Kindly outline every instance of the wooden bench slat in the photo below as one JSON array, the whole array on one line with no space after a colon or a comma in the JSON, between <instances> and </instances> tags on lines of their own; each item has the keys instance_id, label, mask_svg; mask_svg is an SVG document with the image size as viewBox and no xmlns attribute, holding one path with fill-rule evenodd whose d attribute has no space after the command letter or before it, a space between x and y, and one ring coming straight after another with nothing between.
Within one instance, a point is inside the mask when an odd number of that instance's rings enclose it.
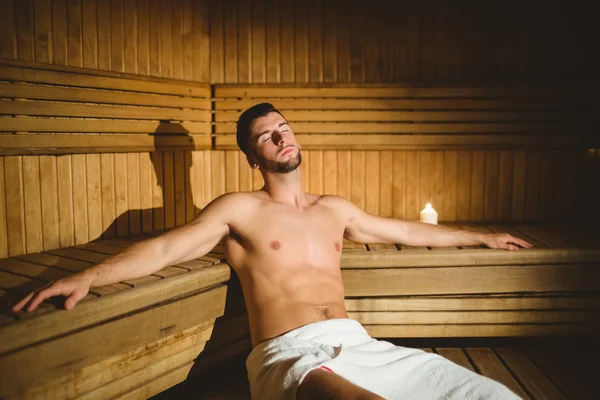
<instances>
[{"instance_id":1,"label":"wooden bench slat","mask_svg":"<svg viewBox=\"0 0 600 400\"><path fill-rule=\"evenodd\" d=\"M463 294L526 292L587 291L600 291L600 270L594 265L551 265L526 265L443 267L433 267L378 269L374 271L367 269L342 269L346 296L358 297L373 296Z\"/></svg>"},{"instance_id":2,"label":"wooden bench slat","mask_svg":"<svg viewBox=\"0 0 600 400\"><path fill-rule=\"evenodd\" d=\"M474 295L452 296L410 296L366 298L346 298L345 303L348 311L376 312L393 311L423 311L434 310L438 311L449 310L461 311L470 310L478 310L482 311L489 310L566 310L576 309L583 310L600 310L600 295L596 294L585 295L561 294L527 296L516 294L511 295Z\"/></svg>"},{"instance_id":3,"label":"wooden bench slat","mask_svg":"<svg viewBox=\"0 0 600 400\"><path fill-rule=\"evenodd\" d=\"M69 103L60 103L41 101L14 101L0 100L0 114L5 115L48 116L54 117L87 118L126 119L151 120L169 120L211 122L211 113L207 110L179 110L170 108L121 106L97 105L93 105ZM202 133L210 133L203 129ZM88 121L81 121L82 124Z\"/></svg>"},{"instance_id":4,"label":"wooden bench slat","mask_svg":"<svg viewBox=\"0 0 600 400\"><path fill-rule=\"evenodd\" d=\"M492 99L466 99L462 98L444 99L348 99L331 98L323 99L318 98L310 99L281 99L267 98L224 100L215 99L214 106L215 111L226 110L234 110L240 113L244 110L262 102L270 102L284 114L290 110L422 110L565 110L586 110L597 109L600 105L598 100L581 99L573 98L565 99L540 97L529 99L504 99L500 98Z\"/></svg>"},{"instance_id":5,"label":"wooden bench slat","mask_svg":"<svg viewBox=\"0 0 600 400\"><path fill-rule=\"evenodd\" d=\"M512 123L482 123L478 122L468 123L449 122L445 123L389 123L385 122L377 123L356 122L352 123L341 122L337 123L331 122L296 122L290 126L294 132L300 134L388 134L394 133L427 134L525 134L529 135L540 134L550 135L555 134L571 134L575 132L579 134L593 134L597 132L597 124L584 122L555 123L534 122ZM236 123L222 123L215 125L215 133L220 135L236 133ZM12 129L4 128L3 131L35 131L24 129ZM196 130L192 133L204 133L205 131Z\"/></svg>"},{"instance_id":6,"label":"wooden bench slat","mask_svg":"<svg viewBox=\"0 0 600 400\"><path fill-rule=\"evenodd\" d=\"M600 324L600 314L598 310L580 311L569 310L563 311L537 310L538 311L523 310L509 311L505 310L487 311L470 311L466 310L454 311L446 311L429 310L420 312L406 311L348 312L349 317L358 321L363 324L376 325L419 324L534 324L550 323L548 324L594 323Z\"/></svg>"},{"instance_id":7,"label":"wooden bench slat","mask_svg":"<svg viewBox=\"0 0 600 400\"><path fill-rule=\"evenodd\" d=\"M121 247L105 244L94 242L90 242L83 244L74 246L74 247L108 255L114 255L122 252L124 247Z\"/></svg>"},{"instance_id":8,"label":"wooden bench slat","mask_svg":"<svg viewBox=\"0 0 600 400\"><path fill-rule=\"evenodd\" d=\"M90 267L92 264L89 262L67 258L56 255L45 253L32 253L16 257L29 262L36 263L61 269L73 272L78 272L85 269Z\"/></svg>"},{"instance_id":9,"label":"wooden bench slat","mask_svg":"<svg viewBox=\"0 0 600 400\"><path fill-rule=\"evenodd\" d=\"M253 84L236 86L226 85L215 85L214 96L218 98L232 97L237 98L299 98L315 97L322 98L326 97L345 98L396 98L400 97L421 98L463 97L478 98L501 97L530 98L552 96L567 97L576 96L597 97L597 93L592 87L574 87L566 88L562 86L543 86L469 87L415 87L387 85L383 86L369 85L366 91L364 85L356 85L352 87L332 84L327 87L318 87L307 85L284 85L280 84L265 86Z\"/></svg>"},{"instance_id":10,"label":"wooden bench slat","mask_svg":"<svg viewBox=\"0 0 600 400\"><path fill-rule=\"evenodd\" d=\"M562 225L560 226L552 225L550 226L544 226L543 230L566 240L579 248L600 248L600 231L597 227L583 226L577 226L579 227Z\"/></svg>"},{"instance_id":11,"label":"wooden bench slat","mask_svg":"<svg viewBox=\"0 0 600 400\"><path fill-rule=\"evenodd\" d=\"M567 398L563 394L529 358L519 348L508 348L500 348L496 349L496 353L502 358L507 365L518 378L526 389L536 399L558 400Z\"/></svg>"},{"instance_id":12,"label":"wooden bench slat","mask_svg":"<svg viewBox=\"0 0 600 400\"><path fill-rule=\"evenodd\" d=\"M94 263L99 263L108 258L108 255L85 250L72 247L62 248L51 250L46 251L45 253L61 256L87 262Z\"/></svg>"},{"instance_id":13,"label":"wooden bench slat","mask_svg":"<svg viewBox=\"0 0 600 400\"><path fill-rule=\"evenodd\" d=\"M9 315L2 313L0 313L0 326L2 326L10 324L15 322L16 320L15 318Z\"/></svg>"},{"instance_id":14,"label":"wooden bench slat","mask_svg":"<svg viewBox=\"0 0 600 400\"><path fill-rule=\"evenodd\" d=\"M53 280L57 280L71 275L71 273L60 269L40 265L26 262L18 259L4 259L0 261L0 270L41 280L48 282Z\"/></svg>"},{"instance_id":15,"label":"wooden bench slat","mask_svg":"<svg viewBox=\"0 0 600 400\"><path fill-rule=\"evenodd\" d=\"M211 134L210 122L185 122L168 124L159 122L141 121L82 119L61 118L61 119L50 118L16 117L18 118L6 117L0 117L0 131L5 132L52 132L75 133L79 132L84 133L109 133L182 134Z\"/></svg>"},{"instance_id":16,"label":"wooden bench slat","mask_svg":"<svg viewBox=\"0 0 600 400\"><path fill-rule=\"evenodd\" d=\"M155 275L148 275L148 276L122 281L122 283L135 287L160 280L163 279L159 276Z\"/></svg>"},{"instance_id":17,"label":"wooden bench slat","mask_svg":"<svg viewBox=\"0 0 600 400\"><path fill-rule=\"evenodd\" d=\"M549 246L518 230L514 227L510 226L493 224L488 224L490 225L485 224L484 226L491 231L495 233L507 233L515 237L525 240L534 245L534 247L541 248L549 248Z\"/></svg>"},{"instance_id":18,"label":"wooden bench slat","mask_svg":"<svg viewBox=\"0 0 600 400\"><path fill-rule=\"evenodd\" d=\"M210 111L212 102L208 99L191 98L172 95L162 95L141 93L125 92L118 92L107 90L90 90L74 87L46 86L16 83L10 83L0 82L0 96L7 98L23 98L41 100L46 100L108 104L167 107L176 108L185 108Z\"/></svg>"},{"instance_id":19,"label":"wooden bench slat","mask_svg":"<svg viewBox=\"0 0 600 400\"><path fill-rule=\"evenodd\" d=\"M58 71L53 71L48 69L0 65L0 79L11 81L38 83L44 83L56 85L63 85L71 87L80 87L102 89L109 89L133 92L152 93L176 95L203 98L210 98L210 86L206 84L193 85L189 84L146 81L138 78L133 79L94 75L88 74L82 69L76 72Z\"/></svg>"},{"instance_id":20,"label":"wooden bench slat","mask_svg":"<svg viewBox=\"0 0 600 400\"><path fill-rule=\"evenodd\" d=\"M595 121L600 120L596 110L590 111L557 111L550 113L546 111L533 110L528 112L522 111L439 111L385 111L375 110L367 111L361 110L339 111L324 111L318 110L296 111L285 111L284 117L291 123L293 128L296 123L303 122L381 122L385 121L392 122L408 121L431 122L529 122L534 121L538 122ZM241 113L236 111L215 111L215 123L236 123Z\"/></svg>"},{"instance_id":21,"label":"wooden bench slat","mask_svg":"<svg viewBox=\"0 0 600 400\"><path fill-rule=\"evenodd\" d=\"M95 135L81 134L77 135L59 134L32 134L6 135L0 134L0 155L31 154L99 153L157 151L190 150L205 150L211 148L211 137L206 135L171 135L157 136L141 134L115 134Z\"/></svg>"},{"instance_id":22,"label":"wooden bench slat","mask_svg":"<svg viewBox=\"0 0 600 400\"><path fill-rule=\"evenodd\" d=\"M520 225L515 228L519 231L522 232L531 237L542 243L550 248L575 248L572 244L553 235L543 231L534 226L530 225Z\"/></svg>"},{"instance_id":23,"label":"wooden bench slat","mask_svg":"<svg viewBox=\"0 0 600 400\"><path fill-rule=\"evenodd\" d=\"M342 248L343 251L353 251L351 252L360 251L367 251L366 245L354 242L347 239L343 239Z\"/></svg>"},{"instance_id":24,"label":"wooden bench slat","mask_svg":"<svg viewBox=\"0 0 600 400\"><path fill-rule=\"evenodd\" d=\"M589 338L596 337L600 334L600 325L591 324L484 324L434 325L430 324L422 325L408 324L410 325L364 325L364 327L371 336L377 338L421 338L444 337L469 338L504 337L551 337L560 336L583 337Z\"/></svg>"},{"instance_id":25,"label":"wooden bench slat","mask_svg":"<svg viewBox=\"0 0 600 400\"><path fill-rule=\"evenodd\" d=\"M190 362L182 366L176 368L156 378L136 387L129 392L122 394L114 398L117 400L130 400L147 399L181 382L187 378L194 365L194 362Z\"/></svg>"},{"instance_id":26,"label":"wooden bench slat","mask_svg":"<svg viewBox=\"0 0 600 400\"><path fill-rule=\"evenodd\" d=\"M491 349L487 348L468 348L465 349L476 366L482 375L499 382L503 384L512 391L524 399L528 399L530 398L516 380L512 376L508 370L504 366Z\"/></svg>"},{"instance_id":27,"label":"wooden bench slat","mask_svg":"<svg viewBox=\"0 0 600 400\"><path fill-rule=\"evenodd\" d=\"M506 135L481 135L421 134L417 135L399 134L357 134L296 134L298 142L302 144L303 149L310 150L407 150L459 149L502 148L508 149L518 147L555 148L576 148L600 146L600 138L596 135ZM238 150L235 135L220 135L215 137L215 150Z\"/></svg>"},{"instance_id":28,"label":"wooden bench slat","mask_svg":"<svg viewBox=\"0 0 600 400\"><path fill-rule=\"evenodd\" d=\"M549 349L537 347L528 347L524 350L530 358L533 359L536 364L552 381L559 388L570 398L575 399L591 399L597 395L576 372L562 361L560 353L549 351Z\"/></svg>"}]
</instances>

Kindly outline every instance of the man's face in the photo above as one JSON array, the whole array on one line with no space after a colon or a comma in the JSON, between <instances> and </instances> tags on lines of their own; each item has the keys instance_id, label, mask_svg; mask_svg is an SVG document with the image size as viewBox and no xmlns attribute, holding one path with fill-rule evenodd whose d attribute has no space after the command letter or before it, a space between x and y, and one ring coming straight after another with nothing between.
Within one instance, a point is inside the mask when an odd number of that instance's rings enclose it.
<instances>
[{"instance_id":1,"label":"man's face","mask_svg":"<svg viewBox=\"0 0 600 400\"><path fill-rule=\"evenodd\" d=\"M250 153L248 159L251 165L255 163L265 171L277 173L288 173L297 169L301 162L301 156L299 147L295 137L287 121L278 112L272 112L254 121L251 128L252 134L249 140Z\"/></svg>"}]
</instances>

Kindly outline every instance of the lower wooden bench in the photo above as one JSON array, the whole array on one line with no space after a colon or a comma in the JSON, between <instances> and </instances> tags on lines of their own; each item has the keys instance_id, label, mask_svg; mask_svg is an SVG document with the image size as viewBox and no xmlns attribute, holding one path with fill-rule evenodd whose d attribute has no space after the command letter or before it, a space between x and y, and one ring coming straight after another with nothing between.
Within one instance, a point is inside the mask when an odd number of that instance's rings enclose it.
<instances>
[{"instance_id":1,"label":"lower wooden bench","mask_svg":"<svg viewBox=\"0 0 600 400\"><path fill-rule=\"evenodd\" d=\"M15 399L35 398L52 399L87 398L91 399L118 398L138 399L147 398L185 380L196 360L195 369L206 369L239 353L240 343L247 349L250 345L246 317L240 302L225 316L225 305L229 298L226 284L230 278L230 270L218 248L206 257L168 267L150 276L93 289L73 310L66 311L55 301L44 302L35 312L14 314L9 306L31 290L90 266L144 237L132 239L99 240L89 244L0 260L0 398ZM233 326L237 328L229 335L221 334Z\"/></svg>"}]
</instances>

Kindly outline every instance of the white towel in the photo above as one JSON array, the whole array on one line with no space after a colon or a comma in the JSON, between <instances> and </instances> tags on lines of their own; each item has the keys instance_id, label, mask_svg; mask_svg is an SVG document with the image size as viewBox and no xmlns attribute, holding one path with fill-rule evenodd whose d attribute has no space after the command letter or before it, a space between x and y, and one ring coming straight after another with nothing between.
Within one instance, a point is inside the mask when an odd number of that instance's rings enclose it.
<instances>
[{"instance_id":1,"label":"white towel","mask_svg":"<svg viewBox=\"0 0 600 400\"><path fill-rule=\"evenodd\" d=\"M418 400L458 399L463 400L488 399L518 399L520 398L503 385L460 366L436 354L428 353L421 350L396 346L389 342L372 339L358 321L347 319L332 319L306 325L264 342L254 348L246 361L252 400L295 400L298 387L309 372L322 366L326 367L345 379L387 399Z\"/></svg>"}]
</instances>

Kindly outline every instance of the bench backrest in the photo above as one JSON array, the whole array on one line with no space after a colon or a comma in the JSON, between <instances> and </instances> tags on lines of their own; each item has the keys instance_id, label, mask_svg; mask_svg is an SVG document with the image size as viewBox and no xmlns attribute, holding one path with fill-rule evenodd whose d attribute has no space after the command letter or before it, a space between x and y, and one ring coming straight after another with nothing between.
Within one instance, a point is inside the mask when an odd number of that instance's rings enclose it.
<instances>
[{"instance_id":1,"label":"bench backrest","mask_svg":"<svg viewBox=\"0 0 600 400\"><path fill-rule=\"evenodd\" d=\"M0 61L0 133L16 133L20 135L0 135L1 154L46 154L145 151L182 148L210 148L211 118L210 86L205 84L100 72L91 70L9 61ZM54 134L41 136L46 133Z\"/></svg>"}]
</instances>

